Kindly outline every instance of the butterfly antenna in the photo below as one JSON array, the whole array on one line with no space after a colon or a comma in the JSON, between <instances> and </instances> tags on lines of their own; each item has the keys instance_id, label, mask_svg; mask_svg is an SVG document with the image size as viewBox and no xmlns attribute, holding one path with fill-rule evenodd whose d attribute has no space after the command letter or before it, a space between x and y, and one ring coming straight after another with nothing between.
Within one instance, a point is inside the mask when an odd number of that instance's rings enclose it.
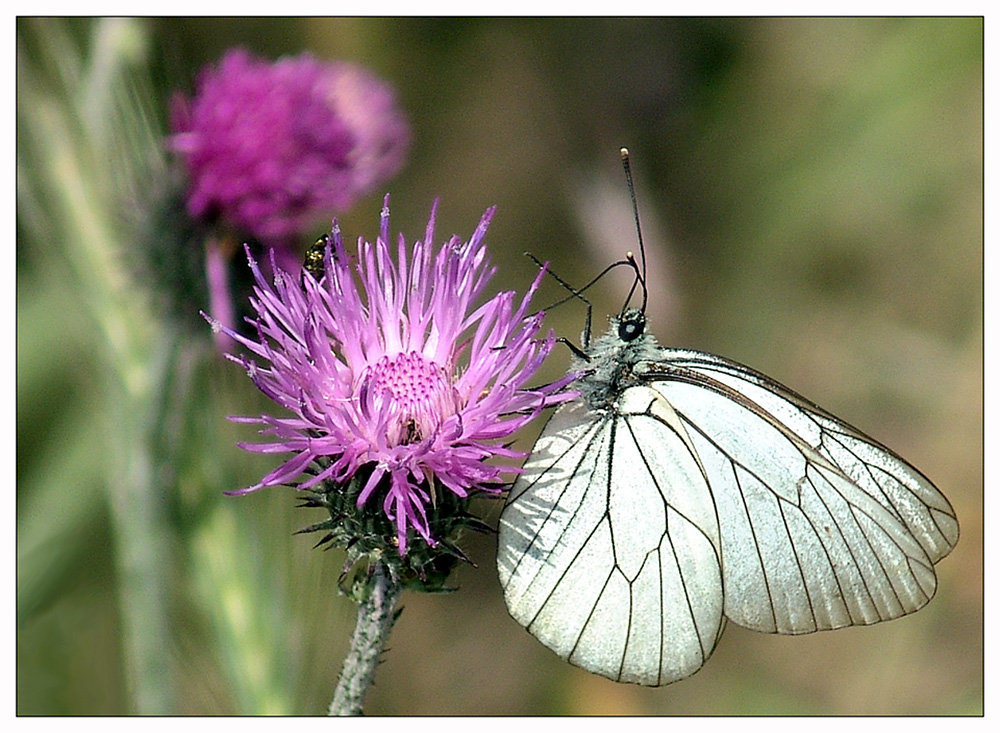
<instances>
[{"instance_id":1,"label":"butterfly antenna","mask_svg":"<svg viewBox=\"0 0 1000 733\"><path fill-rule=\"evenodd\" d=\"M554 278L561 286L571 293L542 310L548 311L572 299L578 299L586 305L586 318L584 332L584 349L589 346L592 321L592 304L582 293L594 285L610 271L621 266L628 266L635 270L636 266L629 252L629 258L615 262L609 265L589 282L581 288L575 288L560 277L550 269L545 270L547 274ZM524 253L541 269L547 266L529 252ZM570 343L566 342L578 357L584 357L583 353ZM635 287L633 282L633 292Z\"/></svg>"},{"instance_id":2,"label":"butterfly antenna","mask_svg":"<svg viewBox=\"0 0 1000 733\"><path fill-rule=\"evenodd\" d=\"M627 258L613 263L604 268L601 272L585 285L579 288L575 288L560 277L550 269L546 270L546 273L555 279L564 289L568 290L570 294L547 307L543 310L549 310L566 302L575 298L580 300L589 305L589 301L584 297L583 293L594 285L612 270L618 267L625 266L635 269L635 265L634 261ZM540 268L546 266L539 260L531 253L524 253L535 262Z\"/></svg>"},{"instance_id":3,"label":"butterfly antenna","mask_svg":"<svg viewBox=\"0 0 1000 733\"><path fill-rule=\"evenodd\" d=\"M630 163L628 148L622 147L620 153L625 174L633 211L640 253L641 264L637 264L631 252L625 256L636 272L636 280L633 284L626 302L626 306L635 291L636 285L642 285L643 294L641 311L645 313L648 293L646 283L646 258L640 223L639 215Z\"/></svg>"}]
</instances>

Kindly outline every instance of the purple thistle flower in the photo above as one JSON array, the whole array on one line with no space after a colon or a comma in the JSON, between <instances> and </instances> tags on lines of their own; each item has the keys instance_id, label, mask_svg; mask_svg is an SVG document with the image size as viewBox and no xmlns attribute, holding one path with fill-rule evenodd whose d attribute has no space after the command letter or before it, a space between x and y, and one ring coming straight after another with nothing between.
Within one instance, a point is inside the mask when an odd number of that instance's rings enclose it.
<instances>
[{"instance_id":1,"label":"purple thistle flower","mask_svg":"<svg viewBox=\"0 0 1000 733\"><path fill-rule=\"evenodd\" d=\"M317 216L330 210L343 210L400 169L410 140L408 123L396 106L392 88L362 68L347 63L319 61L307 54L271 62L254 58L242 48L227 52L217 66L202 70L193 100L177 95L172 102L170 147L184 158L189 173L188 212L200 221L220 219L272 246L278 246L313 223Z\"/></svg>"},{"instance_id":2,"label":"purple thistle flower","mask_svg":"<svg viewBox=\"0 0 1000 733\"><path fill-rule=\"evenodd\" d=\"M247 450L264 453L290 452L295 455L254 485L232 493L240 494L293 481L305 472L309 474L296 488L315 491L324 481L343 489L354 481L358 509L376 500L394 525L399 556L406 555L410 526L430 547L436 544L428 511L442 502L434 492L443 490L463 499L478 489L498 494L505 478L519 469L485 462L493 457L520 458L523 454L497 443L530 421L543 408L573 396L563 390L571 377L536 389L525 386L554 345L553 334L537 339L543 313L527 313L542 272L519 304L510 290L477 304L491 275L484 239L495 208L487 210L469 242L454 236L437 250L433 247L436 201L423 239L409 247L400 234L394 260L390 245L388 195L375 245L360 238L356 266L351 265L336 222L324 257L326 274L318 281L306 268L293 275L276 268L273 286L267 284L256 261L249 262L255 278L256 341L212 322L270 365L261 367L253 358L229 356L243 365L260 390L294 415L289 417L232 418L238 422L261 423L273 443L240 445Z\"/></svg>"}]
</instances>

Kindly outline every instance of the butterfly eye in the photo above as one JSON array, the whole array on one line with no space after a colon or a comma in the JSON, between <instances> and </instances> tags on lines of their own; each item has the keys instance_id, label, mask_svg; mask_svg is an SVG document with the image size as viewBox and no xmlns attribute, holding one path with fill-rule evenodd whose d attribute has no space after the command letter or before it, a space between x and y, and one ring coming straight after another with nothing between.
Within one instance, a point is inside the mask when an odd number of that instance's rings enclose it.
<instances>
[{"instance_id":1,"label":"butterfly eye","mask_svg":"<svg viewBox=\"0 0 1000 733\"><path fill-rule=\"evenodd\" d=\"M618 328L618 336L624 342L630 342L642 335L645 325L645 320L640 318L626 319L621 321Z\"/></svg>"}]
</instances>

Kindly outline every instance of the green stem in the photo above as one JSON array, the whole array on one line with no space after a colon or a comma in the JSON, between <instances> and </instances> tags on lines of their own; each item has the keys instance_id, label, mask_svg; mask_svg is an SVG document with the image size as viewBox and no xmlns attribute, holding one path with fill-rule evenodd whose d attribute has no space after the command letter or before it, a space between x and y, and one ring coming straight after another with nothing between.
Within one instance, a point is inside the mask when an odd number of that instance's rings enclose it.
<instances>
[{"instance_id":1,"label":"green stem","mask_svg":"<svg viewBox=\"0 0 1000 733\"><path fill-rule=\"evenodd\" d=\"M362 713L364 695L373 682L376 669L395 619L395 608L401 592L401 586L393 579L385 566L379 562L375 567L369 596L359 607L357 623L334 697L329 708L329 715L358 715Z\"/></svg>"},{"instance_id":2,"label":"green stem","mask_svg":"<svg viewBox=\"0 0 1000 733\"><path fill-rule=\"evenodd\" d=\"M18 72L26 95L19 107L19 130L25 129L24 165L19 157L19 175L46 203L45 215L51 229L35 234L58 254L58 267L67 262L79 288L80 303L94 318L102 337L100 344L112 419L107 487L117 566L124 662L135 713L165 716L175 711L174 681L169 661L170 639L169 587L171 533L165 504L167 497L162 474L166 468L159 444L164 429L165 409L177 343L163 329L143 293L133 281L123 255L132 244L120 213L130 194L129 183L144 180L154 166L161 141L143 122L130 95L133 69L141 69L146 36L141 23L130 19L94 20L87 57L74 58L74 48L60 20L48 19L39 23L59 72L50 79L19 52Z\"/></svg>"},{"instance_id":3,"label":"green stem","mask_svg":"<svg viewBox=\"0 0 1000 733\"><path fill-rule=\"evenodd\" d=\"M156 479L160 468L153 439L158 432L160 415L151 409L151 395L124 394L119 381L113 379L109 395L112 406L113 434L113 455L118 468L108 480L110 512L115 535L123 651L136 713L151 715L167 715L174 712L173 681L168 655L170 634L168 586L170 538L164 492Z\"/></svg>"}]
</instances>

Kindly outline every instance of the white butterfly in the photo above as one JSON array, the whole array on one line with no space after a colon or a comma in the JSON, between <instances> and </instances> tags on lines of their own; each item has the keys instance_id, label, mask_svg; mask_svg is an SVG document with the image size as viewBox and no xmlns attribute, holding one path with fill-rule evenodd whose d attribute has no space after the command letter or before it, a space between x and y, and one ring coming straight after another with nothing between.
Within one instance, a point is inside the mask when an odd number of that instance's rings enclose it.
<instances>
[{"instance_id":1,"label":"white butterfly","mask_svg":"<svg viewBox=\"0 0 1000 733\"><path fill-rule=\"evenodd\" d=\"M660 347L646 329L644 310L631 308L612 320L609 332L585 346L575 367L586 372L576 384L582 396L559 407L544 429L509 496L499 522L498 570L510 614L545 645L574 664L617 681L661 686L694 674L714 651L727 619L756 631L796 634L889 620L916 611L933 598L937 582L933 566L953 549L960 533L954 509L928 479L894 452L777 382L743 365L705 353Z\"/></svg>"}]
</instances>

